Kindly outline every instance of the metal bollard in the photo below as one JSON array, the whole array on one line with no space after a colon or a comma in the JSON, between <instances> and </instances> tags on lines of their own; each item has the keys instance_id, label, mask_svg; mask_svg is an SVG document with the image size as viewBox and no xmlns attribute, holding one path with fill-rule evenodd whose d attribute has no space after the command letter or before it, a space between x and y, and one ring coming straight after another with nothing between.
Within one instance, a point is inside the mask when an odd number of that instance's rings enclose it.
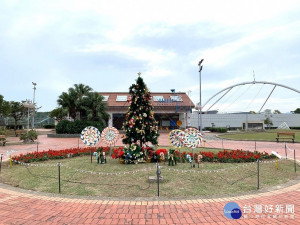
<instances>
[{"instance_id":1,"label":"metal bollard","mask_svg":"<svg viewBox=\"0 0 300 225\"><path fill-rule=\"evenodd\" d=\"M2 158L3 154L1 154L0 159L0 174L1 172L2 162Z\"/></svg>"},{"instance_id":2,"label":"metal bollard","mask_svg":"<svg viewBox=\"0 0 300 225\"><path fill-rule=\"evenodd\" d=\"M258 190L260 185L259 180L259 159L257 159L257 188Z\"/></svg>"},{"instance_id":3,"label":"metal bollard","mask_svg":"<svg viewBox=\"0 0 300 225\"><path fill-rule=\"evenodd\" d=\"M156 170L157 178L157 183L158 193L158 197L160 197L159 181L159 180L161 173L160 169L159 168L159 164L157 161L157 172Z\"/></svg>"},{"instance_id":4,"label":"metal bollard","mask_svg":"<svg viewBox=\"0 0 300 225\"><path fill-rule=\"evenodd\" d=\"M294 164L295 174L296 172L296 165L297 167L296 161L296 157L295 148L294 151Z\"/></svg>"},{"instance_id":5,"label":"metal bollard","mask_svg":"<svg viewBox=\"0 0 300 225\"><path fill-rule=\"evenodd\" d=\"M59 193L61 193L61 182L60 169L61 164L59 161L58 166L58 177L59 189Z\"/></svg>"}]
</instances>

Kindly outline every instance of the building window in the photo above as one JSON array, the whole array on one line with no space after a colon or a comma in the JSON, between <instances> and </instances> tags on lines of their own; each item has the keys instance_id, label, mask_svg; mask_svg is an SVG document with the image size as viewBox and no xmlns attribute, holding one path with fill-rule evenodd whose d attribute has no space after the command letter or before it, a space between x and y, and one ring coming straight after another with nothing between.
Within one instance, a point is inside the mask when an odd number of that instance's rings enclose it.
<instances>
[{"instance_id":1,"label":"building window","mask_svg":"<svg viewBox=\"0 0 300 225\"><path fill-rule=\"evenodd\" d=\"M109 96L102 96L104 97L103 101L108 101Z\"/></svg>"},{"instance_id":2,"label":"building window","mask_svg":"<svg viewBox=\"0 0 300 225\"><path fill-rule=\"evenodd\" d=\"M164 101L164 97L162 96L153 96L153 100L157 102L157 101L161 102Z\"/></svg>"},{"instance_id":3,"label":"building window","mask_svg":"<svg viewBox=\"0 0 300 225\"><path fill-rule=\"evenodd\" d=\"M116 101L127 101L127 95L118 95L116 99Z\"/></svg>"},{"instance_id":4,"label":"building window","mask_svg":"<svg viewBox=\"0 0 300 225\"><path fill-rule=\"evenodd\" d=\"M184 101L182 99L182 96L179 95L177 96L170 96L171 101L178 101L176 102L180 101Z\"/></svg>"}]
</instances>

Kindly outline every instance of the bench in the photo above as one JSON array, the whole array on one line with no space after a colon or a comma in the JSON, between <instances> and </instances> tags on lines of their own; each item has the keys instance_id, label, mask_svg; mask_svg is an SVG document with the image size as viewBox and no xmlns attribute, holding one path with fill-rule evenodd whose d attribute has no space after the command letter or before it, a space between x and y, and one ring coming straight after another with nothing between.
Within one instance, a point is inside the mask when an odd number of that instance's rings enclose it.
<instances>
[{"instance_id":1,"label":"bench","mask_svg":"<svg viewBox=\"0 0 300 225\"><path fill-rule=\"evenodd\" d=\"M1 143L4 147L6 143L6 140L5 135L0 135L0 145Z\"/></svg>"},{"instance_id":2,"label":"bench","mask_svg":"<svg viewBox=\"0 0 300 225\"><path fill-rule=\"evenodd\" d=\"M287 132L277 132L277 136L276 139L278 143L279 141L279 139L285 140L286 139L291 139L294 144L295 138L295 133Z\"/></svg>"},{"instance_id":3,"label":"bench","mask_svg":"<svg viewBox=\"0 0 300 225\"><path fill-rule=\"evenodd\" d=\"M15 133L16 137L21 136L21 135L26 133L26 131L22 130L16 130Z\"/></svg>"}]
</instances>

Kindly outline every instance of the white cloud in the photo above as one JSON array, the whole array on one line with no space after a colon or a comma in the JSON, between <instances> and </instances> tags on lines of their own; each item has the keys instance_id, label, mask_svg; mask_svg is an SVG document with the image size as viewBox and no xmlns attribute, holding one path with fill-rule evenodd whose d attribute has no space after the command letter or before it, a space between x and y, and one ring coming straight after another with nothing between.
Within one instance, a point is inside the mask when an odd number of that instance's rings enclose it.
<instances>
[{"instance_id":1,"label":"white cloud","mask_svg":"<svg viewBox=\"0 0 300 225\"><path fill-rule=\"evenodd\" d=\"M107 44L103 45L99 44L94 44L96 45L87 45L87 46L77 50L79 52L89 53L92 52L112 52L127 56L138 60L148 61L152 63L160 63L164 61L169 60L175 56L175 53L161 49L151 51L144 48L133 47L124 45L114 44Z\"/></svg>"},{"instance_id":2,"label":"white cloud","mask_svg":"<svg viewBox=\"0 0 300 225\"><path fill-rule=\"evenodd\" d=\"M40 88L42 90L47 90L52 92L61 94L63 92L67 92L68 90L74 83L72 79L66 75L61 71L57 69L51 69L53 70L49 71L48 75L49 76L40 78L37 83L38 83L38 88Z\"/></svg>"},{"instance_id":3,"label":"white cloud","mask_svg":"<svg viewBox=\"0 0 300 225\"><path fill-rule=\"evenodd\" d=\"M155 67L155 65L152 69L145 72L143 77L144 77L145 81L152 82L154 82L153 79L157 79L170 76L172 72L170 70L158 67Z\"/></svg>"},{"instance_id":4,"label":"white cloud","mask_svg":"<svg viewBox=\"0 0 300 225\"><path fill-rule=\"evenodd\" d=\"M263 79L295 86L299 79L299 52L297 39L300 35L299 9L300 1L286 0L243 0L213 1L195 0L184 1L158 0L147 1L143 0L110 1L98 0L64 0L42 1L30 0L26 1L3 0L0 4L0 40L3 45L0 54L0 65L4 74L9 74L13 77L23 76L36 81L43 73L43 80L37 83L44 91L47 99L47 91L59 94L73 85L73 80L81 80L82 70L85 76L98 72L104 76L92 76L95 86L117 82L110 91L117 91L116 87L125 90L129 89L124 82L117 83L124 77L130 77L133 71L137 72L141 69L146 82L155 85L155 90L165 90L168 77L172 76L177 77L167 84L179 90L192 90L192 98L195 102L199 101L199 81L190 77L191 67L197 71L197 60L204 58L205 73L214 75L208 78L203 77L202 90L202 101L228 86L248 80L245 74L249 70L248 78L252 78L252 68ZM274 65L277 54L282 54L282 58L288 58L284 65ZM5 94L16 88L11 79L6 79L8 89L4 91ZM120 58L131 62L124 71L120 66ZM256 55L258 60L252 63L258 68L249 67L249 57ZM282 52L277 52L279 46L283 47ZM53 70L53 68L63 68L63 70ZM240 104L232 104L238 108ZM122 70L122 74L115 73ZM286 93L278 89L279 93ZM104 88L110 88L108 84Z\"/></svg>"},{"instance_id":5,"label":"white cloud","mask_svg":"<svg viewBox=\"0 0 300 225\"><path fill-rule=\"evenodd\" d=\"M300 31L299 32L300 21L299 21L288 24L285 24L280 26L276 26L257 28L254 32L249 30L245 31L244 35L240 38L228 43L223 44L210 49L198 51L191 53L191 58L195 59L197 55L202 55L203 58L205 58L205 63L207 66L220 67L224 66L230 63L234 63L238 59L251 53L252 52L260 50L262 44L269 45L268 41L274 39L275 42L277 42L281 39L288 42L290 38L294 38L299 35ZM192 60L191 64L195 64L197 60Z\"/></svg>"},{"instance_id":6,"label":"white cloud","mask_svg":"<svg viewBox=\"0 0 300 225\"><path fill-rule=\"evenodd\" d=\"M274 79L274 80L279 81L294 80L298 79L299 82L300 80L300 72L299 74L295 74L285 75L284 74L279 76L275 76Z\"/></svg>"},{"instance_id":7,"label":"white cloud","mask_svg":"<svg viewBox=\"0 0 300 225\"><path fill-rule=\"evenodd\" d=\"M28 15L20 17L14 21L13 22L11 26L10 25L6 33L10 38L15 38L19 39L20 37L27 39L32 38L39 34L43 32L47 29L47 27L56 22L55 16L47 14L38 13L36 14Z\"/></svg>"}]
</instances>

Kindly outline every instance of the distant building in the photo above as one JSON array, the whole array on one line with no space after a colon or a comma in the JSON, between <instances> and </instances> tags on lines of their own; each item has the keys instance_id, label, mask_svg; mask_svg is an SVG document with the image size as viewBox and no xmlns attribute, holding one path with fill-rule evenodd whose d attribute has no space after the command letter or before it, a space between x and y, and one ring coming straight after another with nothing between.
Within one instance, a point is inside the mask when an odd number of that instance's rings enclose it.
<instances>
[{"instance_id":1,"label":"distant building","mask_svg":"<svg viewBox=\"0 0 300 225\"><path fill-rule=\"evenodd\" d=\"M267 126L263 123L267 116L263 113L259 114L241 113L227 113L221 114L202 114L202 120L203 128L208 127L225 127L235 129L241 129L246 128L246 124L248 124L248 128L258 129L262 127L266 127ZM283 114L270 114L270 118L273 124L270 128L276 128L280 126L284 122L291 128L296 127L300 127L300 114L293 114L285 113L287 114L281 113ZM198 127L198 111L194 111L191 117L191 126Z\"/></svg>"},{"instance_id":2,"label":"distant building","mask_svg":"<svg viewBox=\"0 0 300 225\"><path fill-rule=\"evenodd\" d=\"M242 129L245 130L263 130L264 128L264 121L246 121L242 123Z\"/></svg>"},{"instance_id":3,"label":"distant building","mask_svg":"<svg viewBox=\"0 0 300 225\"><path fill-rule=\"evenodd\" d=\"M191 115L192 110L195 106L186 93L181 93L163 92L155 93L151 93L155 119L157 120L160 129L173 129L179 127L183 129L187 126L191 126L191 120L190 122ZM110 117L108 124L109 126L113 126L118 129L122 129L123 122L125 121L125 116L128 110L129 104L127 100L130 94L126 92L100 92L101 95L104 96L104 100L107 104L108 108L107 112L109 113ZM180 126L177 125L181 122Z\"/></svg>"}]
</instances>

